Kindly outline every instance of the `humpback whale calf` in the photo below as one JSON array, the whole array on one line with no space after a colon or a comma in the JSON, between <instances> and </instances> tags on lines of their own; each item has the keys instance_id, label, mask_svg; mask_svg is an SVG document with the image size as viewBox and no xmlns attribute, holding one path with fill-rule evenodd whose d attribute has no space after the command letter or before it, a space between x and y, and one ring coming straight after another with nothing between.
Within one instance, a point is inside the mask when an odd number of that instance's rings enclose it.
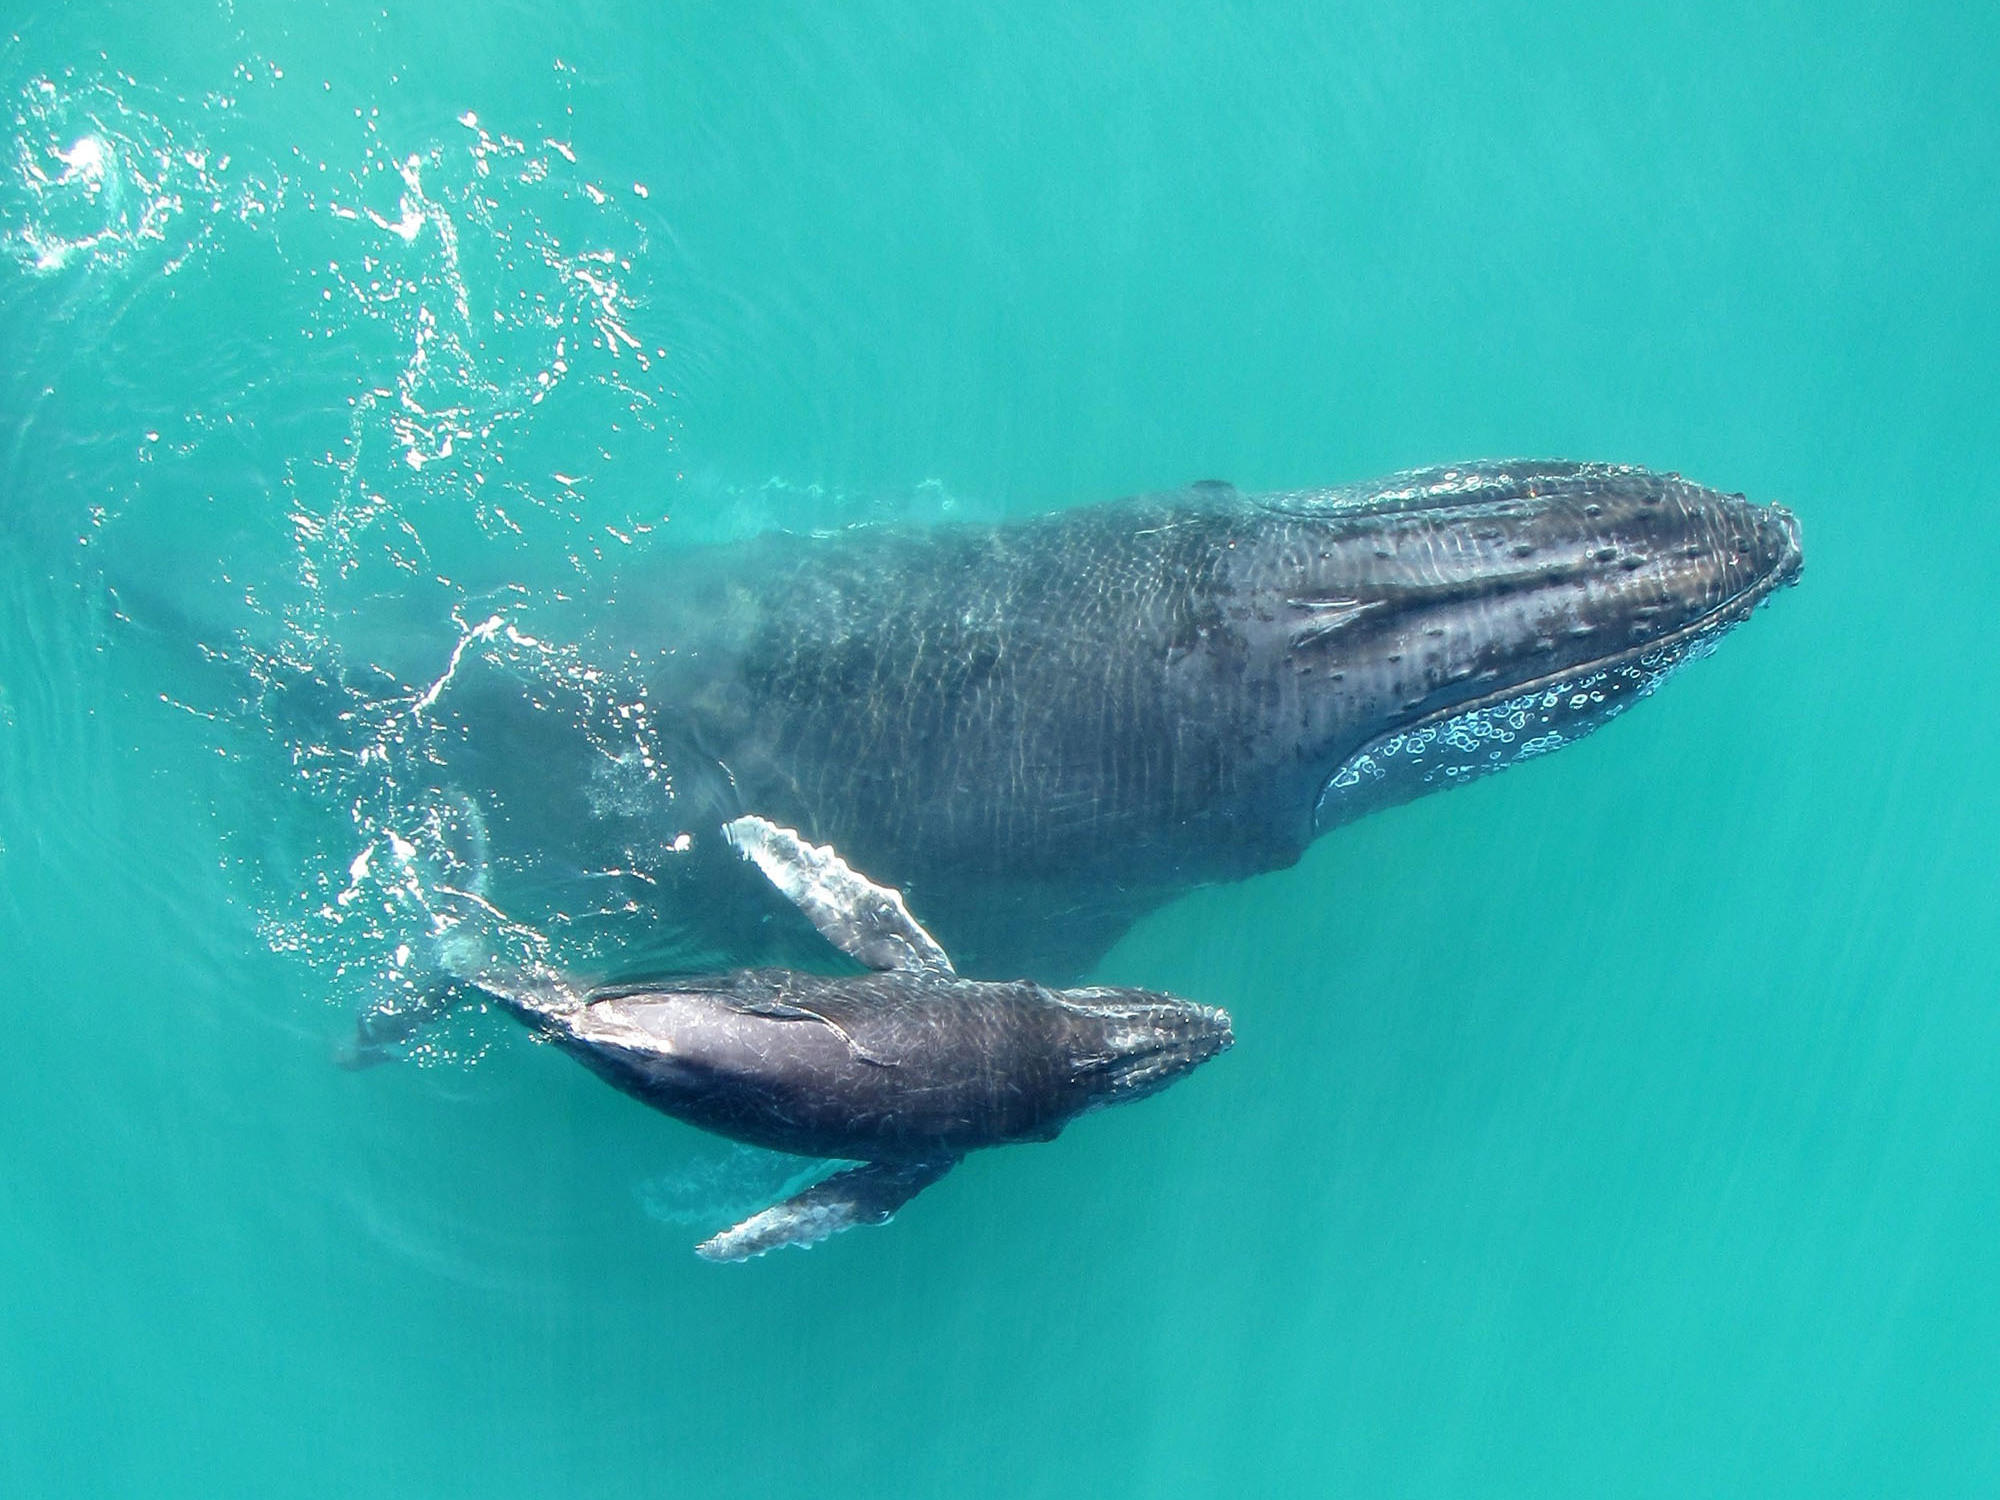
<instances>
[{"instance_id":1,"label":"humpback whale calf","mask_svg":"<svg viewBox=\"0 0 2000 1500\"><path fill-rule=\"evenodd\" d=\"M648 731L622 748L582 737L505 670L481 670L465 641L423 701L461 727L434 773L477 808L497 906L569 943L597 973L795 958L812 934L748 876L719 833L729 818L755 810L907 890L949 949L975 970L1073 978L1089 968L1136 917L1192 887L1292 865L1316 836L1371 811L1538 757L1594 731L1714 643L1802 570L1800 528L1789 512L1646 469L1582 463L1506 462L1424 470L1347 488L1245 496L1217 482L997 525L874 526L815 536L776 533L665 560L569 606L523 606L507 623L543 638L581 641L635 680Z\"/></svg>"},{"instance_id":2,"label":"humpback whale calf","mask_svg":"<svg viewBox=\"0 0 2000 1500\"><path fill-rule=\"evenodd\" d=\"M893 890L874 886L827 848L809 846L793 832L751 815L731 822L723 832L830 941L870 968L869 974L833 977L782 970L743 970L583 991L549 977L483 977L478 986L615 1086L670 1115L742 1142L789 1152L858 1162L700 1244L698 1253L712 1260L741 1260L784 1245L807 1245L857 1224L880 1223L974 1148L1052 1139L1078 1114L1155 1093L1233 1043L1227 1013L1145 990L1105 987L1052 991L1029 981L995 982L963 978Z\"/></svg>"}]
</instances>

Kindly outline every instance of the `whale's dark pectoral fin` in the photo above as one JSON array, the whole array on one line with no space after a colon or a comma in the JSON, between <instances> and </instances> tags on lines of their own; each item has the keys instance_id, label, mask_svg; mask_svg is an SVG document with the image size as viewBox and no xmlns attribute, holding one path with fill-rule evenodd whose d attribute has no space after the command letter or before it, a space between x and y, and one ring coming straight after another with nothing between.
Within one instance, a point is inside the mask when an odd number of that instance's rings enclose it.
<instances>
[{"instance_id":1,"label":"whale's dark pectoral fin","mask_svg":"<svg viewBox=\"0 0 2000 1500\"><path fill-rule=\"evenodd\" d=\"M874 970L929 968L953 972L951 962L940 946L910 914L899 891L874 884L847 865L831 847L810 845L796 832L755 816L743 816L723 826L725 837L761 870L780 892L793 902L827 940Z\"/></svg>"},{"instance_id":2,"label":"whale's dark pectoral fin","mask_svg":"<svg viewBox=\"0 0 2000 1500\"><path fill-rule=\"evenodd\" d=\"M900 1207L956 1165L956 1157L921 1163L872 1163L844 1170L710 1238L696 1248L701 1257L716 1262L744 1260L787 1245L808 1246L848 1228L887 1222Z\"/></svg>"}]
</instances>

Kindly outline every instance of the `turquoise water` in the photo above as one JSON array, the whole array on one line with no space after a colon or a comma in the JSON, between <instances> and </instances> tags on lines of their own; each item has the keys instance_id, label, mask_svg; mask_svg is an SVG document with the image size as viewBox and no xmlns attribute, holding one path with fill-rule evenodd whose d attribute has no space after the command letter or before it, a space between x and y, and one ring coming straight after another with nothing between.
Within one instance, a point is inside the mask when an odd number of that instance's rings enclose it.
<instances>
[{"instance_id":1,"label":"turquoise water","mask_svg":"<svg viewBox=\"0 0 2000 1500\"><path fill-rule=\"evenodd\" d=\"M9 1058L0 1099L0 1491L10 1495L1992 1494L2000 1479L2000 1018L1993 615L2000 391L2000 22L1978 7L1156 6L1113 17L1063 7L242 4L17 6L0 57L10 137L0 181L0 912ZM976 1156L887 1227L732 1268L687 1253L759 1168L614 1093L496 1016L462 1016L414 1063L354 1075L330 1065L352 1003L381 983L419 912L382 869L351 869L410 810L397 760L366 762L274 709L253 674L323 653L393 597L435 622L509 587L549 596L639 550L864 518L1014 515L1217 475L1250 490L1351 480L1418 463L1514 453L1639 461L1795 507L1806 526L1806 579L1638 711L1563 755L1332 834L1294 870L1194 894L1137 926L1098 971L1232 1008L1237 1049L1162 1097L1082 1122L1055 1145ZM596 713L555 644L525 665Z\"/></svg>"}]
</instances>

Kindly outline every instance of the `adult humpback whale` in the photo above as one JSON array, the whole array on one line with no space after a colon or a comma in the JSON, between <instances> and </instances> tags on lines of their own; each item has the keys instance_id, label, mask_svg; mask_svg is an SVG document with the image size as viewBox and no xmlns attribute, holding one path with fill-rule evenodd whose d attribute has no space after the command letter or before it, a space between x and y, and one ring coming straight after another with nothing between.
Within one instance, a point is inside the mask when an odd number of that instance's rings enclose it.
<instances>
[{"instance_id":1,"label":"adult humpback whale","mask_svg":"<svg viewBox=\"0 0 2000 1500\"><path fill-rule=\"evenodd\" d=\"M1157 1092L1233 1044L1228 1013L1145 990L1108 987L1052 991L1030 981L999 982L964 979L894 891L876 887L830 850L807 845L792 831L749 816L726 825L723 833L835 944L874 972L840 978L770 969L690 976L584 992L551 975L489 974L479 987L613 1085L670 1115L751 1145L857 1162L698 1246L710 1260L741 1260L783 1245L807 1245L857 1224L880 1223L974 1148L1053 1139L1076 1115Z\"/></svg>"},{"instance_id":2,"label":"adult humpback whale","mask_svg":"<svg viewBox=\"0 0 2000 1500\"><path fill-rule=\"evenodd\" d=\"M1801 573L1800 530L1790 513L1658 472L1594 464L1510 462L1424 470L1353 488L1248 496L1214 483L996 526L868 527L826 536L769 535L626 576L564 618L545 608L505 612L505 629L582 642L636 685L629 740L584 737L467 638L417 705L456 726L432 773L476 809L485 901L571 945L599 973L795 954L810 932L748 877L719 832L729 818L755 812L797 829L911 893L947 947L978 969L1065 978L1084 971L1138 915L1189 888L1290 865L1316 835L1372 810L1544 754L1600 727Z\"/></svg>"}]
</instances>

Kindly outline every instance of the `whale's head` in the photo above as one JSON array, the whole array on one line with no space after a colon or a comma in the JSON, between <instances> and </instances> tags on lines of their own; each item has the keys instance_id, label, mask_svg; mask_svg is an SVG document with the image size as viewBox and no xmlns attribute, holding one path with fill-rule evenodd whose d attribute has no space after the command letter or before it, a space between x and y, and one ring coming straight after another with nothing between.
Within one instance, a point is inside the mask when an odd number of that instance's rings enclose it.
<instances>
[{"instance_id":1,"label":"whale's head","mask_svg":"<svg viewBox=\"0 0 2000 1500\"><path fill-rule=\"evenodd\" d=\"M1259 543L1239 549L1232 590L1249 672L1265 693L1257 706L1282 836L1298 842L1385 805L1490 773L1576 741L1642 698L1802 572L1801 530L1791 513L1668 475L1604 464L1508 463L1407 473L1362 493L1337 491L1265 497L1255 503Z\"/></svg>"},{"instance_id":2,"label":"whale's head","mask_svg":"<svg viewBox=\"0 0 2000 1500\"><path fill-rule=\"evenodd\" d=\"M1063 990L1057 996L1067 1013L1068 1054L1073 1084L1080 1092L1084 1109L1128 1101L1154 1094L1233 1045L1232 1023L1227 1011L1149 991L1118 986Z\"/></svg>"}]
</instances>

